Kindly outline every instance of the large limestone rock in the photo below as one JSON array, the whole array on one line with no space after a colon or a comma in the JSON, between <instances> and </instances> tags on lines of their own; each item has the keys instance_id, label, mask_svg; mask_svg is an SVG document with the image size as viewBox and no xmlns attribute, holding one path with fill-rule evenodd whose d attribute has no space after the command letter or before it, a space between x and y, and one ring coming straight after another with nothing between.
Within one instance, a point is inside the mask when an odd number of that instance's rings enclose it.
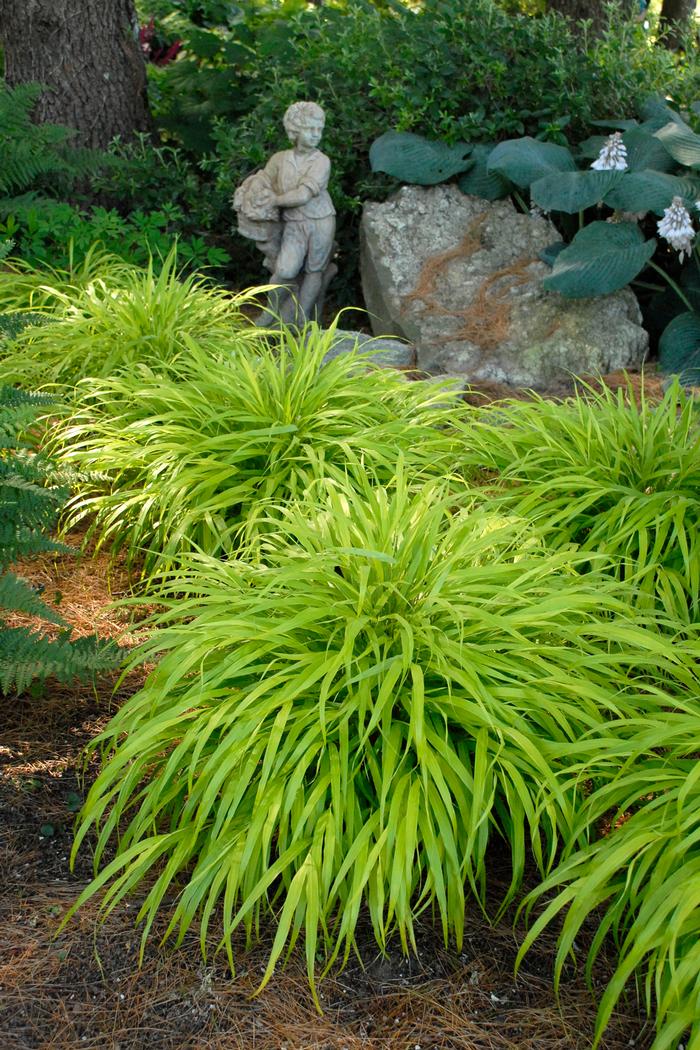
<instances>
[{"instance_id":1,"label":"large limestone rock","mask_svg":"<svg viewBox=\"0 0 700 1050\"><path fill-rule=\"evenodd\" d=\"M570 375L605 374L619 369L639 367L649 344L637 301L629 289L596 299L569 300L543 289L542 278L550 271L537 254L560 237L547 219L519 213L509 201L490 202L463 194L454 184L429 187L404 187L388 202L365 204L361 228L361 259L363 290L374 334L403 337L416 345L418 368L435 374L463 374L471 381L493 381L545 390Z\"/></svg>"},{"instance_id":2,"label":"large limestone rock","mask_svg":"<svg viewBox=\"0 0 700 1050\"><path fill-rule=\"evenodd\" d=\"M375 365L382 367L388 367L401 370L413 370L416 365L416 358L415 347L408 343L392 338L374 337L363 333L340 329L336 329L331 347L324 357L324 362L329 361L342 354L357 350L362 353L371 355Z\"/></svg>"}]
</instances>

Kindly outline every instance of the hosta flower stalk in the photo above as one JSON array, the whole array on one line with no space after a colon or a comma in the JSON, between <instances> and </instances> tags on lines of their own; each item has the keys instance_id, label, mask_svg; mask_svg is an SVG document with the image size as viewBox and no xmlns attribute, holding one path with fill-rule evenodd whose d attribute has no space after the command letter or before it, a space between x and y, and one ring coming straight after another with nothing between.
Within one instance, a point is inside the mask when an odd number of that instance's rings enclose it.
<instances>
[{"instance_id":1,"label":"hosta flower stalk","mask_svg":"<svg viewBox=\"0 0 700 1050\"><path fill-rule=\"evenodd\" d=\"M615 132L608 137L606 142L600 151L598 158L591 163L591 168L595 170L613 170L622 171L627 170L627 151L620 132Z\"/></svg>"},{"instance_id":2,"label":"hosta flower stalk","mask_svg":"<svg viewBox=\"0 0 700 1050\"><path fill-rule=\"evenodd\" d=\"M670 206L665 209L663 217L657 224L658 233L667 240L673 249L679 252L679 261L683 262L686 256L690 256L695 236L695 232L689 212L685 206L681 197L675 196Z\"/></svg>"}]
</instances>

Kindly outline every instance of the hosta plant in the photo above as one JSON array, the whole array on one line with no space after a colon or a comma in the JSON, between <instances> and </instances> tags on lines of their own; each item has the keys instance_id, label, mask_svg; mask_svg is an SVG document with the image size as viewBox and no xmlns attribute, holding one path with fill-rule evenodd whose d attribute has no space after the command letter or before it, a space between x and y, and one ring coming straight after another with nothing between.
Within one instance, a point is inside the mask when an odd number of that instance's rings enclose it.
<instances>
[{"instance_id":1,"label":"hosta plant","mask_svg":"<svg viewBox=\"0 0 700 1050\"><path fill-rule=\"evenodd\" d=\"M696 706L694 711L661 721L620 744L620 760L640 742L632 767L587 800L586 818L607 823L611 831L561 863L531 896L527 906L544 905L523 946L522 956L549 923L565 914L559 939L555 973L557 984L583 924L593 915L600 925L587 955L586 970L590 979L605 936L612 933L618 946L618 964L600 1000L595 1043L596 1047L618 999L632 977L640 976L648 1013L655 1018L656 1033L651 1050L676 1050L682 1043L690 1050L700 1048L700 801L700 716Z\"/></svg>"},{"instance_id":2,"label":"hosta plant","mask_svg":"<svg viewBox=\"0 0 700 1050\"><path fill-rule=\"evenodd\" d=\"M5 380L32 386L52 386L67 389L83 377L104 377L116 372L132 371L139 363L169 362L186 350L191 338L212 349L231 341L232 335L240 341L256 332L243 315L241 307L255 292L233 296L210 286L200 277L180 278L177 271L177 253L174 247L158 273L152 260L145 269L125 266L120 260L115 264L117 276L107 266L105 275L97 276L77 292L40 288L38 293L49 296L61 306L51 324L28 330L0 361L0 369Z\"/></svg>"},{"instance_id":3,"label":"hosta plant","mask_svg":"<svg viewBox=\"0 0 700 1050\"><path fill-rule=\"evenodd\" d=\"M275 916L276 932L262 985L302 932L312 985L317 956L328 963L351 952L360 909L366 905L380 949L395 932L405 951L414 946L414 918L432 908L445 937L460 945L468 897L484 905L488 845L493 836L507 842L513 863L507 901L518 889L528 857L547 872L560 845L573 847L577 814L593 784L579 770L595 760L597 780L609 776L600 755L608 720L648 718L674 704L674 693L696 679L689 654L638 623L616 580L578 575L568 553L550 554L519 521L456 502L434 483L413 494L400 474L389 487L364 485L361 492L332 482L273 521L256 564L194 555L169 579L158 626L139 658L160 661L141 691L128 701L95 742L103 763L79 820L73 855L96 829L95 877L75 906L101 893L104 915L138 889L144 941L160 908L170 913L169 933L180 939L196 921L205 952L214 909L223 917L223 942L232 963L232 935L240 927L252 938L263 915ZM114 856L102 867L108 845Z\"/></svg>"},{"instance_id":4,"label":"hosta plant","mask_svg":"<svg viewBox=\"0 0 700 1050\"><path fill-rule=\"evenodd\" d=\"M526 136L489 144L459 143L450 149L443 143L430 141L413 134L388 132L375 141L369 153L372 167L410 183L433 184L459 173L458 185L463 192L493 200L511 195L519 207L551 215L561 236L541 256L553 269L543 280L544 287L573 299L604 295L619 290L650 267L652 279L660 275L677 294L656 298L654 312L662 336L659 355L665 371L687 372L690 383L700 370L700 302L693 245L700 203L700 139L685 118L659 97L650 97L641 105L640 120L593 121L612 133L590 137L576 147Z\"/></svg>"},{"instance_id":5,"label":"hosta plant","mask_svg":"<svg viewBox=\"0 0 700 1050\"><path fill-rule=\"evenodd\" d=\"M573 543L608 563L610 571L633 584L636 602L641 608L657 604L670 614L690 621L698 618L700 598L700 430L695 402L674 385L657 404L642 394L638 402L624 390L584 391L562 403L537 399L530 402L512 402L475 414L465 437L465 458L473 470L477 465L499 472L491 493L504 508L533 522L548 544L559 548Z\"/></svg>"},{"instance_id":6,"label":"hosta plant","mask_svg":"<svg viewBox=\"0 0 700 1050\"><path fill-rule=\"evenodd\" d=\"M211 554L235 550L239 530L257 531L270 506L298 497L324 477L362 479L369 469L385 481L393 475L398 455L402 453L414 479L450 474L458 459L461 440L452 423L468 410L439 384L408 383L398 371L369 368L367 357L344 353L324 364L334 333L313 326L302 333L284 332L216 356L192 342L184 355L166 368L141 366L116 378L86 382L79 388L81 403L55 437L63 461L102 478L97 486L78 495L70 508L72 523L87 515L97 536L145 553L145 570L164 570L179 553L195 547Z\"/></svg>"}]
</instances>

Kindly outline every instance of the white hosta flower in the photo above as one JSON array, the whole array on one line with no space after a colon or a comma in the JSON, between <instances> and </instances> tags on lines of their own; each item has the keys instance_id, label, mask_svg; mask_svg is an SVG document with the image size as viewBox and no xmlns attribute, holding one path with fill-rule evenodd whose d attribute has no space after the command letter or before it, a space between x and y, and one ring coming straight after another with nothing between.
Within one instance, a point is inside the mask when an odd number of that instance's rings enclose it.
<instances>
[{"instance_id":1,"label":"white hosta flower","mask_svg":"<svg viewBox=\"0 0 700 1050\"><path fill-rule=\"evenodd\" d=\"M597 170L618 170L623 171L627 169L627 152L620 132L615 132L608 137L606 143L600 151L598 158L591 164L591 168Z\"/></svg>"},{"instance_id":2,"label":"white hosta flower","mask_svg":"<svg viewBox=\"0 0 700 1050\"><path fill-rule=\"evenodd\" d=\"M695 234L689 213L681 197L676 196L669 207L665 209L663 217L657 224L658 233L667 240L674 249L679 252L679 259L682 263L686 255L690 255Z\"/></svg>"}]
</instances>

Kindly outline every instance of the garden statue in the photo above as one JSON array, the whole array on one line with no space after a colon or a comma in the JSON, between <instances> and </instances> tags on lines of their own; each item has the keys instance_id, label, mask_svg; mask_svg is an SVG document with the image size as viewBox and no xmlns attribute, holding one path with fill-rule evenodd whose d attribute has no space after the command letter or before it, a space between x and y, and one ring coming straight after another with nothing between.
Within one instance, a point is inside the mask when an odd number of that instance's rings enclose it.
<instances>
[{"instance_id":1,"label":"garden statue","mask_svg":"<svg viewBox=\"0 0 700 1050\"><path fill-rule=\"evenodd\" d=\"M233 200L240 234L254 240L264 255L264 265L271 273L270 283L276 286L269 294L266 306L256 323L262 326L272 325L279 319L288 323L301 324L310 319L319 320L322 301L327 285L338 270L332 260L334 250L335 210L327 189L330 172L330 159L318 149L325 121L323 109L313 102L301 101L290 105L284 116L284 128L294 148L274 154L263 169L248 177L236 190Z\"/></svg>"}]
</instances>

